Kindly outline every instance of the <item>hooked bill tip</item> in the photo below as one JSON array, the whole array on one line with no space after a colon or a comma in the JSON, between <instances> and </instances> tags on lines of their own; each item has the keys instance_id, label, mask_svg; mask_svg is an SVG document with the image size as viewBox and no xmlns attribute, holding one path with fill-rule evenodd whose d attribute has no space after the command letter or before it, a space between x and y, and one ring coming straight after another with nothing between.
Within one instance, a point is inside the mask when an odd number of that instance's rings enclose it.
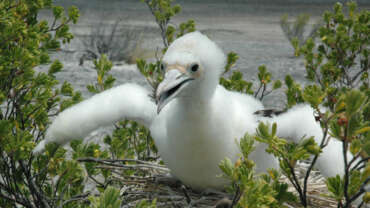
<instances>
[{"instance_id":1,"label":"hooked bill tip","mask_svg":"<svg viewBox=\"0 0 370 208\"><path fill-rule=\"evenodd\" d=\"M158 88L156 92L156 96L155 100L157 105L157 114L159 114L164 106L166 106L177 94L182 86L187 83L195 79L181 76L176 76L178 77L171 77L164 80L158 87Z\"/></svg>"},{"instance_id":2,"label":"hooked bill tip","mask_svg":"<svg viewBox=\"0 0 370 208\"><path fill-rule=\"evenodd\" d=\"M169 97L165 95L167 94L162 94L159 96L160 97L156 99L157 109L157 114L159 114L163 108L166 104L167 104L166 99Z\"/></svg>"}]
</instances>

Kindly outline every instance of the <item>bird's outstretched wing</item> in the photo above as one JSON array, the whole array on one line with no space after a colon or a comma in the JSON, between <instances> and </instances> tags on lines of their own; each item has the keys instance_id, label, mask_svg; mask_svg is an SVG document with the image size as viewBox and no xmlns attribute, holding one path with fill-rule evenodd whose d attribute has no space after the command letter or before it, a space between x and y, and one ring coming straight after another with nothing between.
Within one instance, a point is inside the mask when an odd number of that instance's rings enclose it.
<instances>
[{"instance_id":1,"label":"bird's outstretched wing","mask_svg":"<svg viewBox=\"0 0 370 208\"><path fill-rule=\"evenodd\" d=\"M149 92L142 87L134 84L123 84L98 94L88 99L65 110L58 115L52 123L46 133L46 139L40 142L34 150L34 153L39 153L43 151L47 143L52 142L56 142L60 144L64 144L73 139L80 139L88 135L92 131L100 127L110 125L116 122L125 119L135 120L148 128L156 115L156 106L149 96Z\"/></svg>"},{"instance_id":2,"label":"bird's outstretched wing","mask_svg":"<svg viewBox=\"0 0 370 208\"><path fill-rule=\"evenodd\" d=\"M267 120L270 122L276 122L278 127L277 133L279 137L290 139L297 143L304 137L308 138L309 137L314 136L315 141L320 145L323 138L323 133L319 123L315 118L313 109L308 105L297 105L291 109L286 112ZM327 177L332 177L338 174L340 175L344 175L344 162L342 154L342 146L341 142L335 139L330 139L327 146L323 150L318 159L316 163L316 167L320 170L323 175ZM348 158L352 159L352 155L348 153Z\"/></svg>"}]
</instances>

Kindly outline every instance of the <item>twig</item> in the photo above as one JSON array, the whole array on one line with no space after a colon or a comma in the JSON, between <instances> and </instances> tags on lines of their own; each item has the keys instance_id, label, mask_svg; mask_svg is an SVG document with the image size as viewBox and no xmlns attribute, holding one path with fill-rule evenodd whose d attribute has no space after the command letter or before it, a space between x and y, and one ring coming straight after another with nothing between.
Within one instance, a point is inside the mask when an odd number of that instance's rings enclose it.
<instances>
[{"instance_id":1,"label":"twig","mask_svg":"<svg viewBox=\"0 0 370 208\"><path fill-rule=\"evenodd\" d=\"M150 143L150 136L149 135L151 134L147 134L146 139L146 158L149 158L150 156L151 151L150 148L149 141Z\"/></svg>"},{"instance_id":2,"label":"twig","mask_svg":"<svg viewBox=\"0 0 370 208\"><path fill-rule=\"evenodd\" d=\"M256 99L259 93L262 88L262 82L261 82L257 91L255 92L254 96Z\"/></svg>"},{"instance_id":3,"label":"twig","mask_svg":"<svg viewBox=\"0 0 370 208\"><path fill-rule=\"evenodd\" d=\"M167 28L169 22L169 18L168 18L164 20L160 21L156 18L155 11L154 11L155 9L150 6L149 1L150 0L145 0L145 2L153 16L155 17L155 20L159 27L161 31L161 35L163 43L165 48L168 48L169 45L166 34ZM159 10L158 8L157 10Z\"/></svg>"},{"instance_id":4,"label":"twig","mask_svg":"<svg viewBox=\"0 0 370 208\"><path fill-rule=\"evenodd\" d=\"M74 196L71 198L63 202L58 208L62 208L63 207L67 204L74 201L77 201L86 199L91 193L89 192L86 193Z\"/></svg>"},{"instance_id":5,"label":"twig","mask_svg":"<svg viewBox=\"0 0 370 208\"><path fill-rule=\"evenodd\" d=\"M99 182L99 181L89 174L88 173L88 178L90 178L92 180L98 185L102 187L105 187L103 183Z\"/></svg>"},{"instance_id":6,"label":"twig","mask_svg":"<svg viewBox=\"0 0 370 208\"><path fill-rule=\"evenodd\" d=\"M239 200L241 195L240 191L240 187L238 186L237 185L236 191L232 200L232 202L230 206L230 208L234 207L237 203Z\"/></svg>"},{"instance_id":7,"label":"twig","mask_svg":"<svg viewBox=\"0 0 370 208\"><path fill-rule=\"evenodd\" d=\"M342 142L342 150L344 161L344 166L345 170L344 177L344 195L346 203L349 201L348 189L349 181L349 168L347 158L347 154L348 142L346 140L347 135L347 131L345 131L344 136L345 139Z\"/></svg>"},{"instance_id":8,"label":"twig","mask_svg":"<svg viewBox=\"0 0 370 208\"><path fill-rule=\"evenodd\" d=\"M348 168L351 168L352 164L361 156L360 153L358 153L349 161L348 166Z\"/></svg>"},{"instance_id":9,"label":"twig","mask_svg":"<svg viewBox=\"0 0 370 208\"><path fill-rule=\"evenodd\" d=\"M330 200L329 199L314 195L310 194L312 195L306 195L310 198L311 198L322 201L329 203L334 204L337 202Z\"/></svg>"},{"instance_id":10,"label":"twig","mask_svg":"<svg viewBox=\"0 0 370 208\"><path fill-rule=\"evenodd\" d=\"M366 192L365 187L370 181L370 177L368 177L363 183L360 189L360 191L359 191L355 194L348 200L346 202L345 207L349 207L353 201L354 201L361 195Z\"/></svg>"},{"instance_id":11,"label":"twig","mask_svg":"<svg viewBox=\"0 0 370 208\"><path fill-rule=\"evenodd\" d=\"M311 172L319 156L319 154L316 154L313 159L307 171L304 179L303 192L303 196L305 200L306 202L307 200L307 194L308 180ZM327 127L328 121L327 121L323 124L325 124L325 128L323 133L323 137L321 141L320 148L324 148L326 145L327 136L328 130L328 125Z\"/></svg>"},{"instance_id":12,"label":"twig","mask_svg":"<svg viewBox=\"0 0 370 208\"><path fill-rule=\"evenodd\" d=\"M188 204L191 204L191 200L192 201L190 197L187 192L186 187L183 185L182 184L181 189L185 197Z\"/></svg>"},{"instance_id":13,"label":"twig","mask_svg":"<svg viewBox=\"0 0 370 208\"><path fill-rule=\"evenodd\" d=\"M141 160L133 159L104 159L89 157L85 157L87 158L78 158L77 161L82 162L105 162L116 163L121 162L119 163L134 162L140 164L144 164L158 167L163 168L165 168L165 166L154 163L149 162Z\"/></svg>"},{"instance_id":14,"label":"twig","mask_svg":"<svg viewBox=\"0 0 370 208\"><path fill-rule=\"evenodd\" d=\"M351 169L351 171L356 169L363 163L369 160L370 160L370 157L365 157L367 158L364 158L357 162L355 166Z\"/></svg>"},{"instance_id":15,"label":"twig","mask_svg":"<svg viewBox=\"0 0 370 208\"><path fill-rule=\"evenodd\" d=\"M132 180L121 178L123 177L116 176L112 176L112 178L125 183L128 184L145 184L149 181L151 180L140 179L142 180L138 179L132 179Z\"/></svg>"},{"instance_id":16,"label":"twig","mask_svg":"<svg viewBox=\"0 0 370 208\"><path fill-rule=\"evenodd\" d=\"M80 162L94 162L110 166L127 169L137 169L144 168L155 169L160 170L165 172L169 172L169 169L164 167L157 164L147 162L139 160L133 160L135 159L129 160L115 160L108 159L88 158L80 158L76 160ZM136 162L140 164L134 165L128 165L118 164L114 162Z\"/></svg>"},{"instance_id":17,"label":"twig","mask_svg":"<svg viewBox=\"0 0 370 208\"><path fill-rule=\"evenodd\" d=\"M292 180L289 176L288 179L290 179L292 183L295 187L298 193L301 200L303 206L306 207L307 205L307 201L304 195L303 196L303 192L300 183L299 185L299 181L294 171L294 168L290 165L289 161L287 161L284 157L284 159L288 165L288 166L293 177ZM293 182L294 180L294 184Z\"/></svg>"},{"instance_id":18,"label":"twig","mask_svg":"<svg viewBox=\"0 0 370 208\"><path fill-rule=\"evenodd\" d=\"M38 200L42 203L44 207L49 208L50 208L50 206L47 200L47 196L46 196L41 192L39 188L32 179L31 175L30 174L26 169L25 165L23 161L19 161L20 166L22 169L28 183L28 186L31 191L33 194L31 195L36 195Z\"/></svg>"},{"instance_id":19,"label":"twig","mask_svg":"<svg viewBox=\"0 0 370 208\"><path fill-rule=\"evenodd\" d=\"M13 203L21 205L25 207L30 207L30 204L24 203L26 202L21 201L17 198L13 198L5 195L0 192L0 197L9 201L13 202Z\"/></svg>"}]
</instances>

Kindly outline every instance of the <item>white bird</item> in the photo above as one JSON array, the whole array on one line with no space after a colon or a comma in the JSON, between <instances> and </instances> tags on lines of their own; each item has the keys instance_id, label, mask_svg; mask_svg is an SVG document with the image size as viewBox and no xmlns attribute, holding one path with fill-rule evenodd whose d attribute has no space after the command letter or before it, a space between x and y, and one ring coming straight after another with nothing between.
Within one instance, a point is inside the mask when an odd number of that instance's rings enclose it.
<instances>
[{"instance_id":1,"label":"white bird","mask_svg":"<svg viewBox=\"0 0 370 208\"><path fill-rule=\"evenodd\" d=\"M60 113L53 122L47 131L46 139L40 142L33 152L41 153L47 143L52 142L63 144L73 139L82 138L95 129L125 119L135 120L148 127L162 158L171 171L172 175L194 189L222 189L229 182L219 176L221 172L218 166L221 160L227 157L234 161L241 155L236 141L247 133L254 134L259 118L253 112L263 109L263 105L252 96L226 90L218 84L219 77L223 71L225 63L225 55L219 47L204 35L198 32L194 32L185 35L172 43L163 57L163 69L165 77L158 87L156 94L157 106L150 98L146 89L134 84L126 84L107 90ZM278 136L285 138L290 138L297 142L304 136L315 136L316 142L320 143L322 136L322 131L319 124L315 121L312 109L307 105L300 105L279 116L269 119L264 119L278 124ZM343 160L338 156L343 150L340 142L331 140L317 161L317 166L325 176L333 176L337 174L343 174ZM258 143L256 149L249 157L256 162L256 171L261 172L269 168L278 168L277 159L265 152L265 145Z\"/></svg>"}]
</instances>

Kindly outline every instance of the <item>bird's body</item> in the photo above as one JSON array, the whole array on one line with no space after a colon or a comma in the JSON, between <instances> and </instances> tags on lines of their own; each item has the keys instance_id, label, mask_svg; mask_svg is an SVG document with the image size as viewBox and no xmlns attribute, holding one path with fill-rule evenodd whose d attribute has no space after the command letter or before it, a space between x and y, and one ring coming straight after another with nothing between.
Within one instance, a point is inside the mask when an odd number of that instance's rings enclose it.
<instances>
[{"instance_id":1,"label":"bird's body","mask_svg":"<svg viewBox=\"0 0 370 208\"><path fill-rule=\"evenodd\" d=\"M221 189L226 185L226 181L216 176L221 174L218 164L226 157L235 160L240 154L237 144L238 140L247 132L254 133L257 126L257 117L253 115L254 111L262 109L262 105L257 101L254 98L225 90L222 86L218 86L211 99L195 102L191 99L185 98L175 100L168 105L159 115L154 121L154 124L150 129L161 156L171 170L172 174L185 183L196 189L215 188ZM266 167L277 167L275 159L262 150L266 161L262 162L263 166L258 167L258 171L265 170ZM252 155L252 159L259 160L259 158Z\"/></svg>"},{"instance_id":2,"label":"bird's body","mask_svg":"<svg viewBox=\"0 0 370 208\"><path fill-rule=\"evenodd\" d=\"M149 129L161 156L171 171L172 175L193 188L198 189L214 188L222 189L228 182L219 176L221 172L218 166L221 160L227 157L234 160L241 155L237 144L239 140L245 133L254 134L259 120L274 122L278 122L278 135L285 138L291 138L296 141L305 136L314 136L317 142L321 141L322 133L319 124L315 121L312 109L308 106L300 106L280 116L269 119L259 117L253 113L264 108L263 105L253 97L235 92L228 91L218 84L219 77L223 70L225 62L225 56L218 46L199 32L194 32L177 39L168 49L163 58L165 78L158 88L156 95L157 105L151 101L146 90L138 85L127 84L108 90L64 111L57 117L48 130L46 138L35 149L35 153L43 150L46 143L52 142L65 143L72 139L79 139L98 127L110 124L123 119L130 119L141 122ZM324 156L319 159L318 166L327 169L323 171L328 177L343 172L343 163L337 156L341 149L339 142L332 141L324 151ZM259 143L250 157L256 162L257 173L270 168L278 168L277 163L274 157L265 152L265 146ZM337 161L334 165L333 160Z\"/></svg>"}]
</instances>

